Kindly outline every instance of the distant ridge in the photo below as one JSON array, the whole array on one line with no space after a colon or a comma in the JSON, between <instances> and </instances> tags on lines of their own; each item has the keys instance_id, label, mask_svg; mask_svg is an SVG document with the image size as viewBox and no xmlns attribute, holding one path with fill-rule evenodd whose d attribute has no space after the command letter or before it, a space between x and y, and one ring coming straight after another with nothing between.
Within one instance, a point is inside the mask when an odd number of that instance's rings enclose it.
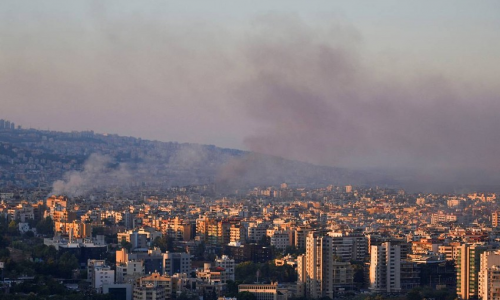
<instances>
[{"instance_id":1,"label":"distant ridge","mask_svg":"<svg viewBox=\"0 0 500 300\"><path fill-rule=\"evenodd\" d=\"M368 185L394 183L384 175L350 171L345 169L315 165L262 154L207 145L185 143L153 141L113 134L97 134L92 131L72 132L47 131L32 129L23 129L7 130L0 130L0 186L13 185L23 187L49 187L59 180L68 180L71 173L75 176L80 172L91 170L99 170L99 174L89 175L89 179L98 175L101 180L93 185L105 184L108 180L115 187L122 185L126 188L137 186L175 186L213 184L227 188L246 187L260 185L276 185L284 182L298 186L316 186L328 184L340 185L345 184ZM106 158L91 164L88 161L92 153Z\"/></svg>"}]
</instances>

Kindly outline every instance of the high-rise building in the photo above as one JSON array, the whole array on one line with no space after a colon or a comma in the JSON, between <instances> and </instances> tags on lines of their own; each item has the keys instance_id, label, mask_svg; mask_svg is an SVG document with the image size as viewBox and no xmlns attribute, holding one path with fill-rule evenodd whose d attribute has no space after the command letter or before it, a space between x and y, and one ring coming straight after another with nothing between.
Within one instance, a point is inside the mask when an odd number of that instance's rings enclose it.
<instances>
[{"instance_id":1,"label":"high-rise building","mask_svg":"<svg viewBox=\"0 0 500 300\"><path fill-rule=\"evenodd\" d=\"M482 286L479 293L479 298L485 300L500 300L500 266L494 265L482 271Z\"/></svg>"},{"instance_id":2,"label":"high-rise building","mask_svg":"<svg viewBox=\"0 0 500 300\"><path fill-rule=\"evenodd\" d=\"M333 262L333 257L332 238L328 236L321 236L316 232L312 232L307 235L306 241L305 268L303 268L305 272L304 280L306 297L314 298L318 298L326 296L333 299L333 285L332 278L326 270L332 270L331 266Z\"/></svg>"},{"instance_id":3,"label":"high-rise building","mask_svg":"<svg viewBox=\"0 0 500 300\"><path fill-rule=\"evenodd\" d=\"M364 261L365 257L368 252L367 250L368 242L366 237L362 235L347 235L343 233L331 233L328 235L332 236L332 240L334 251L334 255L340 257L346 261Z\"/></svg>"},{"instance_id":4,"label":"high-rise building","mask_svg":"<svg viewBox=\"0 0 500 300\"><path fill-rule=\"evenodd\" d=\"M474 299L478 297L479 283L480 255L487 250L487 246L480 244L464 244L459 247L456 263L457 271L457 296L463 300Z\"/></svg>"},{"instance_id":5,"label":"high-rise building","mask_svg":"<svg viewBox=\"0 0 500 300\"><path fill-rule=\"evenodd\" d=\"M353 275L352 266L347 262L337 262L334 253L334 248L333 237L317 232L310 232L306 239L306 254L299 256L297 261L298 265L298 287L302 294L310 298L316 298L327 297L334 298L335 289L352 287L353 282Z\"/></svg>"},{"instance_id":6,"label":"high-rise building","mask_svg":"<svg viewBox=\"0 0 500 300\"><path fill-rule=\"evenodd\" d=\"M492 226L494 227L498 227L500 224L500 211L496 211L492 213Z\"/></svg>"},{"instance_id":7,"label":"high-rise building","mask_svg":"<svg viewBox=\"0 0 500 300\"><path fill-rule=\"evenodd\" d=\"M500 251L485 251L480 255L480 259L479 282L478 286L479 290L478 296L480 299L487 300L493 299L498 300L500 299Z\"/></svg>"},{"instance_id":8,"label":"high-rise building","mask_svg":"<svg viewBox=\"0 0 500 300\"><path fill-rule=\"evenodd\" d=\"M203 218L197 219L196 224L196 235L202 240L211 245L224 245L228 244L231 240L231 225L239 225L240 221L237 219L220 219L209 217L204 216Z\"/></svg>"},{"instance_id":9,"label":"high-rise building","mask_svg":"<svg viewBox=\"0 0 500 300\"><path fill-rule=\"evenodd\" d=\"M380 245L375 245L371 246L371 254L369 278L370 280L370 289L374 292L383 292L392 293L401 291L401 246L391 244L391 242L385 242Z\"/></svg>"},{"instance_id":10,"label":"high-rise building","mask_svg":"<svg viewBox=\"0 0 500 300\"><path fill-rule=\"evenodd\" d=\"M230 228L230 242L238 242L244 244L246 241L246 234L247 230L243 225L239 224L232 224Z\"/></svg>"}]
</instances>

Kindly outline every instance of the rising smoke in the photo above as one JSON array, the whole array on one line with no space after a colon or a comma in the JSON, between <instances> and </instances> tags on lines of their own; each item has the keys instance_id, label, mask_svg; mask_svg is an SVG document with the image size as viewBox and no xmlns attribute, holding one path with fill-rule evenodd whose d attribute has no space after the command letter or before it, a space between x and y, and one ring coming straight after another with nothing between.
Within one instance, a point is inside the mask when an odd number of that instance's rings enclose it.
<instances>
[{"instance_id":1,"label":"rising smoke","mask_svg":"<svg viewBox=\"0 0 500 300\"><path fill-rule=\"evenodd\" d=\"M246 42L245 56L254 76L241 85L238 98L243 99L246 114L259 123L260 129L245 138L245 144L250 150L319 164L359 169L382 169L413 174L412 180L432 181L437 179L464 183L487 181L491 183L498 179L497 171L500 166L499 139L500 118L495 115L500 109L500 96L492 91L476 89L470 82L460 86L460 82L429 72L417 75L410 73L401 75L393 74L387 78L378 77L383 72L362 63L362 59L358 53L359 44L355 38L349 39L350 31L337 26L327 32L306 26L296 19L277 19L271 16L264 19Z\"/></svg>"},{"instance_id":2,"label":"rising smoke","mask_svg":"<svg viewBox=\"0 0 500 300\"><path fill-rule=\"evenodd\" d=\"M95 1L88 13L86 26L76 18L63 17L65 31L61 31L60 21L53 21L51 12L20 15L16 27L4 24L0 33L6 45L0 70L0 86L6 102L4 108L23 124L37 116L43 116L42 124L49 122L72 125L77 129L88 129L90 125L98 132L109 131L150 139L192 141L203 143L219 143L263 153L317 164L357 169L391 170L424 181L442 180L461 183L486 181L493 182L500 178L496 171L500 166L499 118L500 102L498 88L483 86L480 78L466 81L434 71L423 64L419 70L395 68L389 59L384 66L366 60L363 33L337 20L312 24L297 16L270 14L258 17L235 30L206 20L171 21L162 10L117 13L110 7ZM57 191L79 193L73 186L92 185L93 178L84 171L69 174L53 188ZM219 175L222 180L244 174L255 165L253 159L246 158L238 162L231 162ZM178 161L202 166L204 161L193 158L203 154L196 150L179 154ZM114 177L115 169L106 169L101 173ZM421 59L433 66L434 57L426 57ZM20 34L10 34L10 28L18 29ZM50 99L50 103L32 99Z\"/></svg>"},{"instance_id":3,"label":"rising smoke","mask_svg":"<svg viewBox=\"0 0 500 300\"><path fill-rule=\"evenodd\" d=\"M88 159L84 163L81 171L70 171L64 174L63 179L55 181L50 195L64 195L72 197L76 197L84 195L91 191L101 188L107 188L117 186L125 186L130 183L132 178L126 164L123 163L117 164L112 157L95 153L90 155Z\"/></svg>"}]
</instances>

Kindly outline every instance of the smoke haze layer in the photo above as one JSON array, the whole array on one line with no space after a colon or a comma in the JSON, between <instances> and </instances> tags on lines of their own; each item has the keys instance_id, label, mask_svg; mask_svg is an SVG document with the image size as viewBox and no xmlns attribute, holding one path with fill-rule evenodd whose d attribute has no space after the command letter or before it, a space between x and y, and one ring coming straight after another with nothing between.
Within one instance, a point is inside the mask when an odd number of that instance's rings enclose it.
<instances>
[{"instance_id":1,"label":"smoke haze layer","mask_svg":"<svg viewBox=\"0 0 500 300\"><path fill-rule=\"evenodd\" d=\"M494 113L500 109L500 96L493 91L477 89L469 83L461 85L439 74L428 73L416 74L409 72L399 79L395 74L379 78L379 72L363 63L358 54L358 45L350 32L338 27L332 27L326 33L302 24L300 20L288 19L291 24L269 17L263 21L260 28L249 38L245 53L254 76L242 84L239 96L244 102L246 112L259 123L260 129L245 138L245 145L254 151L320 164L359 169L370 168L413 172L415 177L424 180L475 181L498 179L497 171L500 166L499 145L500 120Z\"/></svg>"},{"instance_id":2,"label":"smoke haze layer","mask_svg":"<svg viewBox=\"0 0 500 300\"><path fill-rule=\"evenodd\" d=\"M63 13L54 15L50 7L13 5L10 10L1 11L0 85L5 113L18 124L80 130L93 129L99 132L106 131L152 139L186 141L237 148L318 164L355 169L383 169L426 182L437 180L462 183L477 182L495 182L498 178L500 140L498 136L499 120L495 113L500 109L499 89L487 75L477 76L485 66L472 54L460 56L445 47L435 53L450 51L448 64L456 68L440 69L437 61L448 55L429 56L423 47L429 44L407 39L416 46L411 53L371 53L366 41L375 39L338 15L324 17L314 22L295 13L268 13L233 23L216 22L209 18L178 18L166 7L118 8L98 2L92 2L76 10L59 3ZM175 158L184 164L202 165L204 153L191 149ZM249 158L240 163L232 163L236 170L232 173L230 166L223 170L221 177L231 174L248 174L239 170L252 164ZM464 35L459 44L465 46L474 35L451 28ZM70 186L86 176L69 175L65 180ZM448 32L436 29L438 40L448 37ZM491 42L494 50L497 46L496 39L474 41ZM493 66L498 55L491 55ZM485 46L477 43L476 50Z\"/></svg>"}]
</instances>

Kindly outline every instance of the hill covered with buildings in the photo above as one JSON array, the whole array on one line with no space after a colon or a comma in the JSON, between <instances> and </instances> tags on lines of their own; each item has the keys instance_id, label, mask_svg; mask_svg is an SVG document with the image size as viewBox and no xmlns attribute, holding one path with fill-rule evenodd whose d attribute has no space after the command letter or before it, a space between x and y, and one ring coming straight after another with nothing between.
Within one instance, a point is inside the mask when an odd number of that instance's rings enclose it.
<instances>
[{"instance_id":1,"label":"hill covered with buildings","mask_svg":"<svg viewBox=\"0 0 500 300\"><path fill-rule=\"evenodd\" d=\"M99 187L126 189L141 187L160 188L189 185L214 184L221 190L258 185L272 185L284 182L298 186L313 186L323 184L391 184L391 181L377 175L351 171L344 169L314 165L240 150L220 148L212 145L203 145L184 143L144 140L140 138L121 136L114 134L99 134L92 131L78 132L64 132L29 129L23 129L5 121L0 129L0 187L38 188L64 194L78 195Z\"/></svg>"}]
</instances>

